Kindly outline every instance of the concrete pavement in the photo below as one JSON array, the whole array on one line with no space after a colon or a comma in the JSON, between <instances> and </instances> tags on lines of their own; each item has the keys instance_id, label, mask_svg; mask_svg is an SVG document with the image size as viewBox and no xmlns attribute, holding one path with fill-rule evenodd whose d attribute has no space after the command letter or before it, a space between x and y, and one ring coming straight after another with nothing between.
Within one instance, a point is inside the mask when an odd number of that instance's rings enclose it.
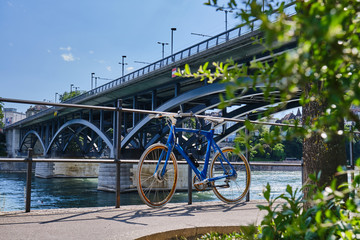
<instances>
[{"instance_id":1,"label":"concrete pavement","mask_svg":"<svg viewBox=\"0 0 360 240\"><path fill-rule=\"evenodd\" d=\"M34 210L29 213L19 212L0 212L0 240L23 239L35 239L39 240L60 239L75 240L84 239L88 240L109 239L168 239L177 235L187 237L212 231L220 231L231 232L238 229L238 226L242 226L260 222L265 212L260 212L256 206L258 204L265 204L261 201L252 201L247 203L243 202L238 204L232 205L225 204L221 202L208 202L194 203L188 206L186 203L168 204L163 208L153 209L144 205L130 206L122 206L117 209L113 207L69 209L41 210Z\"/></svg>"}]
</instances>

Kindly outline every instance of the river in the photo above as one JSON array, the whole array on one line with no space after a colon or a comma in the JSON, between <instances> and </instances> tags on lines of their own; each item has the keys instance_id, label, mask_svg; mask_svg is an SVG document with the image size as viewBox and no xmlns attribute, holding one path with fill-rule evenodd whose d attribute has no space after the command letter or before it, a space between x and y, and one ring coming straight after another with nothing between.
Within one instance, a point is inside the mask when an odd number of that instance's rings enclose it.
<instances>
[{"instance_id":1,"label":"river","mask_svg":"<svg viewBox=\"0 0 360 240\"><path fill-rule=\"evenodd\" d=\"M77 208L86 207L94 207L115 206L115 193L101 191L97 190L97 178L57 178L45 179L33 177L32 184L31 209ZM301 171L252 171L251 187L250 192L250 199L263 199L262 192L267 183L270 183L273 196L277 196L285 192L287 184L291 185L293 189L301 187ZM25 209L25 199L26 173L0 173L0 211L21 211ZM131 193L121 193L121 205L130 205L143 204L136 191ZM218 200L212 191L198 192L193 191L193 201L211 201ZM176 192L171 202L187 202L187 192Z\"/></svg>"}]
</instances>

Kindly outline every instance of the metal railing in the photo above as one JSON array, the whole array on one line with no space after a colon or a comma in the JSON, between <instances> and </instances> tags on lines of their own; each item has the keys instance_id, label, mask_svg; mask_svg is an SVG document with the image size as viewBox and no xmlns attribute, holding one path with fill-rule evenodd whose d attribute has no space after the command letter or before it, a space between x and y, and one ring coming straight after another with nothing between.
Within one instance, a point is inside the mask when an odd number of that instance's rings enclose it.
<instances>
[{"instance_id":1,"label":"metal railing","mask_svg":"<svg viewBox=\"0 0 360 240\"><path fill-rule=\"evenodd\" d=\"M49 159L37 158L33 158L33 149L29 148L27 157L23 159L19 158L0 158L0 162L22 162L27 164L26 177L25 202L25 212L31 212L31 202L32 180L32 176L33 172L32 169L33 163L40 163L49 162L54 163L58 162L67 163L93 163L116 164L120 169L122 164L130 163L131 164L138 164L139 160L133 160L102 159L63 159L57 158ZM298 167L302 167L302 163L279 163L257 162L251 163L249 162L250 166L277 166ZM187 191L188 197L188 205L192 204L192 195L193 189L192 187L193 183L192 174L192 170L189 165L187 173L188 175L188 187ZM116 193L115 205L116 209L120 207L120 199ZM184 165L188 163L184 160L178 160L177 163ZM246 200L246 201L250 201L250 188ZM120 182L119 180L115 184L120 186ZM203 161L199 161L199 164L203 164ZM118 190L120 191L120 187ZM120 174L119 177L120 180Z\"/></svg>"},{"instance_id":2,"label":"metal railing","mask_svg":"<svg viewBox=\"0 0 360 240\"><path fill-rule=\"evenodd\" d=\"M116 164L116 173L115 182L116 190L115 188L116 196L115 207L120 208L120 166L124 163L130 163L137 164L140 160L132 160L120 159L121 145L121 113L126 112L148 114L170 114L167 112L164 112L145 110L122 108L122 101L118 99L117 107L106 107L74 104L54 103L24 100L14 99L0 98L0 101L7 102L26 103L42 105L50 105L62 107L73 108L95 109L104 110L115 111L117 116L117 121L115 145L115 159L38 159L34 159L32 149L29 149L28 156L24 159L4 158L0 158L0 162L23 162L27 163L26 199L25 208L25 212L30 212L31 206L31 189L32 167L32 162L66 162L89 163L111 163ZM244 119L237 119L217 117L210 117L211 118L223 121L242 122L248 121L254 124L257 124L294 127L294 125L277 123L268 122L252 121ZM253 162L249 161L250 167L251 166L295 166L302 167L304 163L275 163ZM192 204L192 170L189 165L188 172L188 204ZM353 155L350 153L350 168L353 169L354 167ZM200 118L208 118L210 116L200 115L191 115ZM250 201L250 190L245 201ZM181 161L176 161L180 164L185 164L188 162L179 160ZM246 158L249 160L249 151L246 151ZM350 141L350 149L353 149L352 145L352 141ZM360 132L353 132L359 134ZM169 113L174 115L175 113Z\"/></svg>"},{"instance_id":3,"label":"metal railing","mask_svg":"<svg viewBox=\"0 0 360 240\"><path fill-rule=\"evenodd\" d=\"M114 111L116 112L117 123L116 130L116 137L114 147L115 159L33 159L33 152L29 148L28 156L24 159L4 158L0 158L0 162L26 162L28 165L27 171L26 204L25 211L30 213L31 203L31 189L32 167L32 162L64 162L93 163L115 163L116 165L115 189L116 195L115 207L120 208L120 163L138 163L139 160L120 160L121 144L121 120L122 112L138 113L145 114L170 114L167 112L122 108L122 100L117 100L117 107L107 107L75 104L63 103L52 103L46 102L25 100L4 98L0 98L0 102L7 102L31 104L44 105L48 105L60 107L73 108L92 109ZM188 177L188 203L192 204L192 171L189 166ZM222 121L245 122L245 119L237 119L217 117L210 117L213 119L217 119ZM294 125L275 123L270 123L255 121L248 121L255 124L262 124L282 126L294 126ZM209 118L209 116L201 115L191 115L198 118ZM179 164L183 164L188 163L185 161L178 161ZM246 199L249 202L249 192ZM169 113L173 115L177 113ZM248 158L248 150L246 158ZM271 163L267 163L264 165L268 165ZM256 163L257 166L260 163Z\"/></svg>"}]
</instances>

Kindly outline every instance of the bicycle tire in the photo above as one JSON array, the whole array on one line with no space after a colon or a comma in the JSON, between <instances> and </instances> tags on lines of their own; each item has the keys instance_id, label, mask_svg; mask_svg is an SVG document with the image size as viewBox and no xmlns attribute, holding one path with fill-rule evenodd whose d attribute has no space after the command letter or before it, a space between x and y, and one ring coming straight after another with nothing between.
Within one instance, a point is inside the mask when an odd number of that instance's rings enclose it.
<instances>
[{"instance_id":1,"label":"bicycle tire","mask_svg":"<svg viewBox=\"0 0 360 240\"><path fill-rule=\"evenodd\" d=\"M214 194L222 201L226 203L236 203L242 200L246 195L249 190L251 178L251 173L249 164L246 158L242 154L238 154L234 153L234 148L230 147L226 147L221 149L225 156L229 161L235 169L237 174L236 177L229 177L216 180L212 182L212 186ZM219 176L224 174L228 174L231 169L230 165L225 161L219 161L223 158L220 152L218 152L213 159L211 163L210 170L210 177L214 177ZM223 164L219 163L222 162Z\"/></svg>"},{"instance_id":2,"label":"bicycle tire","mask_svg":"<svg viewBox=\"0 0 360 240\"><path fill-rule=\"evenodd\" d=\"M155 173L155 169L158 162L160 158L162 151L166 151L164 152L162 160L158 169L161 170L163 167L166 156L168 149L165 145L158 143L159 144L154 144L147 148L141 157L138 165L137 174L137 188L139 195L145 204L153 208L160 207L164 205L170 201L175 192L176 188L177 179L178 173L177 162L173 151L170 155L166 169L166 173L162 178L158 177L159 175Z\"/></svg>"}]
</instances>

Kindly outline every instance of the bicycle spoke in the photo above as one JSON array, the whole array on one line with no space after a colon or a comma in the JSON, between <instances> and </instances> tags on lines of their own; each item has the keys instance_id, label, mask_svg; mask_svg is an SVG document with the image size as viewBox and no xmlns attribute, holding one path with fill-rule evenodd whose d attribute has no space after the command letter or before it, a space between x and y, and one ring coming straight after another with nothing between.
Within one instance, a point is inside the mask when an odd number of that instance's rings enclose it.
<instances>
[{"instance_id":1,"label":"bicycle spoke","mask_svg":"<svg viewBox=\"0 0 360 240\"><path fill-rule=\"evenodd\" d=\"M221 149L228 160L228 162L224 159L220 153L215 156L211 164L211 169L210 176L215 177L224 176L224 178L217 180L213 183L213 190L217 197L221 200L228 203L235 203L239 201L244 198L249 188L250 182L250 169L246 159L234 153L234 148L227 148ZM236 172L236 176L232 176L226 177L226 175L230 175L231 171L231 167L229 163L231 164ZM224 179L228 178L228 180Z\"/></svg>"},{"instance_id":2,"label":"bicycle spoke","mask_svg":"<svg viewBox=\"0 0 360 240\"><path fill-rule=\"evenodd\" d=\"M169 201L173 195L175 191L177 179L177 167L176 160L174 154L170 154L170 159L169 159L163 176L159 176L162 171L164 167L167 150L166 146L162 144L154 144L147 149L142 156L139 163L137 176L138 182L138 191L140 196L144 202L148 205L152 207L159 207L163 205ZM154 172L158 164L157 173ZM160 156L162 157L160 162Z\"/></svg>"}]
</instances>

